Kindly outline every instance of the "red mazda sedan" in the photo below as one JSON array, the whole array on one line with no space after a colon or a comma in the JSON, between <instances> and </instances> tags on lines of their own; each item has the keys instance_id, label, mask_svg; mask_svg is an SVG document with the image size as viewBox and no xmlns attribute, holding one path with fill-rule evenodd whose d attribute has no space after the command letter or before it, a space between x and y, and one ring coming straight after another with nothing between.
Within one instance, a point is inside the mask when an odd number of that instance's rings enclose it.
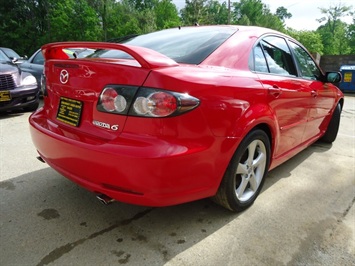
<instances>
[{"instance_id":1,"label":"red mazda sedan","mask_svg":"<svg viewBox=\"0 0 355 266\"><path fill-rule=\"evenodd\" d=\"M41 48L46 61L42 87L45 105L30 116L32 139L41 159L61 174L98 195L99 199L106 203L114 200L148 206L167 206L210 197L216 202L233 211L240 211L250 206L259 194L268 171L276 167L319 139L332 143L336 138L344 99L340 90L332 84L341 78L338 72L323 73L303 46L291 37L269 29L255 27L233 26L208 26L175 28L123 39L121 43L68 42L47 44ZM62 50L76 47L94 49L96 53L86 58L69 58Z\"/></svg>"}]
</instances>

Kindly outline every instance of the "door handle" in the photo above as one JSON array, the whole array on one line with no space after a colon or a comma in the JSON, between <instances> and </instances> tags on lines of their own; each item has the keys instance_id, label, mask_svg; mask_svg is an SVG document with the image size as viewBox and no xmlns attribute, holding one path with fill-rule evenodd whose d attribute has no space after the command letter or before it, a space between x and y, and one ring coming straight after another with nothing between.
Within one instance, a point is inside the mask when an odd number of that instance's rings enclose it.
<instances>
[{"instance_id":1,"label":"door handle","mask_svg":"<svg viewBox=\"0 0 355 266\"><path fill-rule=\"evenodd\" d=\"M268 93L274 97L277 98L282 94L282 91L278 86L274 85L272 87L268 88Z\"/></svg>"},{"instance_id":2,"label":"door handle","mask_svg":"<svg viewBox=\"0 0 355 266\"><path fill-rule=\"evenodd\" d=\"M317 91L313 90L311 92L311 96L314 97L314 98L318 96L318 95Z\"/></svg>"}]
</instances>

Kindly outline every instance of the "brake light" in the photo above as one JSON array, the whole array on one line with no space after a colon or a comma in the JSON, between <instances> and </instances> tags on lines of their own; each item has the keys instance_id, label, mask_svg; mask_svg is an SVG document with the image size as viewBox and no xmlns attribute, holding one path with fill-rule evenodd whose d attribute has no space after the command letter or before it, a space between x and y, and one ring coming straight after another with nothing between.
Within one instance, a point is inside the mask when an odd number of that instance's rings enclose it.
<instances>
[{"instance_id":1,"label":"brake light","mask_svg":"<svg viewBox=\"0 0 355 266\"><path fill-rule=\"evenodd\" d=\"M149 88L140 88L127 86L109 85L101 93L97 107L99 111L116 114L121 114L134 116L151 117L165 117L178 115L196 108L200 104L198 99L187 94L178 93L174 92Z\"/></svg>"},{"instance_id":2,"label":"brake light","mask_svg":"<svg viewBox=\"0 0 355 266\"><path fill-rule=\"evenodd\" d=\"M140 115L159 117L164 117L170 115L176 111L178 106L177 99L171 94L164 92L156 92L151 94L147 97L138 97L134 103L133 108L136 113Z\"/></svg>"}]
</instances>

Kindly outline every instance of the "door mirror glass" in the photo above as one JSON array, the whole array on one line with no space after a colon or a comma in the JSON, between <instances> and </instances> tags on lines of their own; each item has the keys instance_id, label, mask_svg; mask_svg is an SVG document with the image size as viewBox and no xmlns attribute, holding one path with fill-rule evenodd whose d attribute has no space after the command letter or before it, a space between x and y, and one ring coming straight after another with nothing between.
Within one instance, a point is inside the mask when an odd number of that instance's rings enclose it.
<instances>
[{"instance_id":1,"label":"door mirror glass","mask_svg":"<svg viewBox=\"0 0 355 266\"><path fill-rule=\"evenodd\" d=\"M337 83L341 81L341 74L338 72L327 72L326 75L326 82L335 83Z\"/></svg>"}]
</instances>

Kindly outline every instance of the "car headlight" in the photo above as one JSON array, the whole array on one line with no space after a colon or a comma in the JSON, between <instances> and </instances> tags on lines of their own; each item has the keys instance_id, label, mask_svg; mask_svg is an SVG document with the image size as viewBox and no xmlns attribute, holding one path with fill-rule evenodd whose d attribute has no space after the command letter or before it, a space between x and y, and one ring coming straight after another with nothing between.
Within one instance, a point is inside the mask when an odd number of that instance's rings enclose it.
<instances>
[{"instance_id":1,"label":"car headlight","mask_svg":"<svg viewBox=\"0 0 355 266\"><path fill-rule=\"evenodd\" d=\"M36 83L36 80L34 76L30 75L26 76L22 81L22 85L26 86L27 85L32 85Z\"/></svg>"}]
</instances>

